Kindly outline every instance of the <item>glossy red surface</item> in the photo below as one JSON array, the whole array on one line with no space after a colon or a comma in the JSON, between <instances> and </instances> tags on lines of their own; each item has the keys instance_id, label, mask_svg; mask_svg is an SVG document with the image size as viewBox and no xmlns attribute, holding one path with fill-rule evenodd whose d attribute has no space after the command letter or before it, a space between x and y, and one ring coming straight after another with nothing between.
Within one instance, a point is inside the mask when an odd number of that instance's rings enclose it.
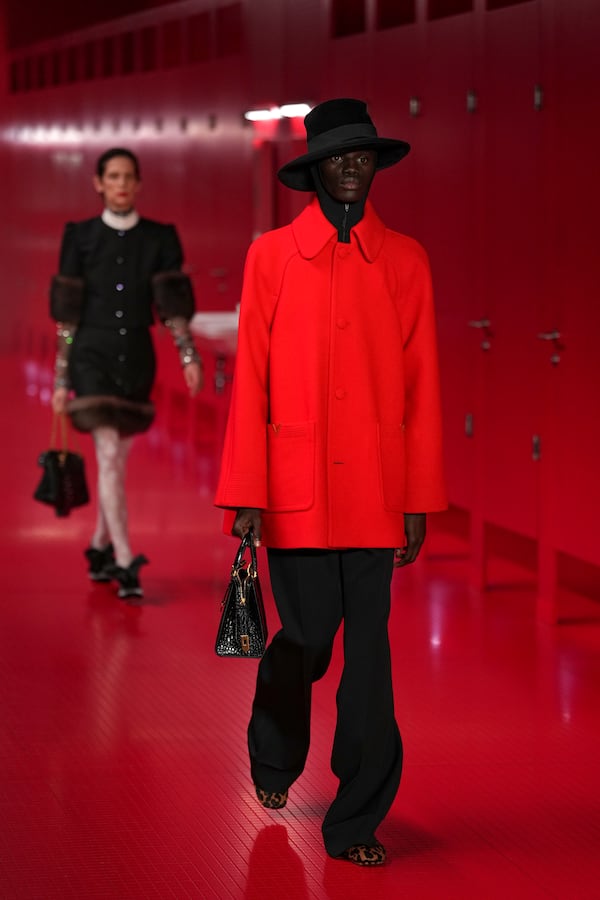
<instances>
[{"instance_id":1,"label":"glossy red surface","mask_svg":"<svg viewBox=\"0 0 600 900\"><path fill-rule=\"evenodd\" d=\"M233 312L239 300L245 254L253 236L290 221L306 205L306 195L286 189L274 176L280 166L305 152L302 119L248 124L243 111L344 96L365 97L380 134L408 140L413 150L398 168L377 174L370 196L385 224L420 240L431 258L439 337L446 469L449 497L468 533L472 584L492 587L491 564L500 531L506 558L514 562L526 553L537 582L538 620L552 623L571 614L560 597L565 587L600 600L600 555L598 539L600 417L596 413L600 393L597 213L600 203L600 179L595 178L600 140L598 43L600 12L599 0L403 0L178 0L89 0L84 4L69 0L34 12L21 0L0 0L0 170L3 174L0 261L3 295L0 353L50 342L46 297L65 221L87 218L99 210L90 177L98 154L109 146L128 146L140 155L143 181L139 212L177 225L200 311Z\"/></svg>"},{"instance_id":2,"label":"glossy red surface","mask_svg":"<svg viewBox=\"0 0 600 900\"><path fill-rule=\"evenodd\" d=\"M30 498L38 473L35 456L47 445L50 421L47 403L48 369L28 360L0 359L3 486L0 541L3 610L0 637L0 896L5 900L49 900L71 898L198 898L204 900L349 900L411 898L500 898L592 900L600 895L599 719L600 627L591 621L553 627L536 624L534 586L504 564L493 571L496 589L481 593L468 587L466 549L442 530L443 520L432 520L426 558L395 576L391 627L397 714L405 742L406 768L398 797L378 836L388 847L389 865L366 871L324 856L319 821L336 784L329 770L336 683L341 665L339 645L328 675L315 688L313 742L306 771L292 789L286 811L269 813L257 805L249 779L245 740L256 662L218 659L212 652L220 605L235 543L220 533L220 514L210 506L227 393L215 394L211 376L204 393L193 405L166 380L158 394L157 426L134 446L129 480L134 551L147 553L152 564L143 570L146 599L138 609L117 601L112 586L88 583L82 553L92 528L92 508L80 509L63 521ZM276 623L262 557L267 609L272 632ZM82 440L92 483L94 470L89 439Z\"/></svg>"}]
</instances>

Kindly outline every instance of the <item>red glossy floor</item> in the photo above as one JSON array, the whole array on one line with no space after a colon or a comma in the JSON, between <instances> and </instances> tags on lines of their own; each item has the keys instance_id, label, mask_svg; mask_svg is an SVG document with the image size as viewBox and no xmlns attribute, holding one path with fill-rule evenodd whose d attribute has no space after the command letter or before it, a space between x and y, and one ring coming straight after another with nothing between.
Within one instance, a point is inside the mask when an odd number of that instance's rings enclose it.
<instances>
[{"instance_id":1,"label":"red glossy floor","mask_svg":"<svg viewBox=\"0 0 600 900\"><path fill-rule=\"evenodd\" d=\"M600 898L600 748L599 744L600 626L592 621L555 627L536 625L533 587L499 569L504 586L480 595L467 587L465 556L433 523L427 558L395 577L391 626L397 711L407 754L400 794L378 836L388 847L389 865L366 871L324 856L319 821L336 787L328 765L340 654L315 690L313 743L306 771L293 788L287 810L270 813L257 806L248 775L244 738L257 663L217 659L212 652L220 602L235 543L220 534L220 514L210 506L225 400L214 393L212 380L192 411L184 397L162 390L157 426L133 448L130 477L130 512L135 552L145 551L152 563L144 571L145 603L134 609L117 600L111 586L88 583L82 555L92 527L92 508L77 510L65 521L32 500L37 454L49 440L48 371L33 362L0 360L3 483L1 532L2 610L0 649L0 897L39 900L55 898L198 898L210 900L360 900L367 898ZM93 481L89 442L83 441ZM275 614L269 601L270 626L275 630Z\"/></svg>"}]
</instances>

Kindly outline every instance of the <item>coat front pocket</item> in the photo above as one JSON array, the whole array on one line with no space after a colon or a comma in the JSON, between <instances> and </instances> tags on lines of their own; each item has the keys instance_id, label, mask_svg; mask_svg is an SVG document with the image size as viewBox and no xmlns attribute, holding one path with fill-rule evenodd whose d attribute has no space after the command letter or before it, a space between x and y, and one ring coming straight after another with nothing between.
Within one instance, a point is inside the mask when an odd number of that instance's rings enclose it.
<instances>
[{"instance_id":1,"label":"coat front pocket","mask_svg":"<svg viewBox=\"0 0 600 900\"><path fill-rule=\"evenodd\" d=\"M269 511L297 511L309 509L314 501L315 459L315 422L305 422L303 423L285 424L272 423L267 426L268 476Z\"/></svg>"},{"instance_id":2,"label":"coat front pocket","mask_svg":"<svg viewBox=\"0 0 600 900\"><path fill-rule=\"evenodd\" d=\"M406 460L404 424L388 425L378 424L378 431L381 491L384 508L394 512L403 512L405 505L406 475Z\"/></svg>"}]
</instances>

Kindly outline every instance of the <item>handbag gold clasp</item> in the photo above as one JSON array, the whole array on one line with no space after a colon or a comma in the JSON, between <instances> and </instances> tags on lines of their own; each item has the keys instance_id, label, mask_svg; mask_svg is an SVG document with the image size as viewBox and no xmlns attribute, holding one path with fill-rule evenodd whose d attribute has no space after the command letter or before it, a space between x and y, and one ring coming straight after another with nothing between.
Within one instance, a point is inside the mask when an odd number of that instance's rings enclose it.
<instances>
[{"instance_id":1,"label":"handbag gold clasp","mask_svg":"<svg viewBox=\"0 0 600 900\"><path fill-rule=\"evenodd\" d=\"M249 637L247 634L241 634L240 639L241 649L243 653L248 654L250 650L250 646Z\"/></svg>"},{"instance_id":2,"label":"handbag gold clasp","mask_svg":"<svg viewBox=\"0 0 600 900\"><path fill-rule=\"evenodd\" d=\"M248 579L255 579L257 575L256 569L250 564L245 561L238 567L233 566L232 571L233 578L236 578L240 587L240 605L243 606L246 604Z\"/></svg>"}]
</instances>

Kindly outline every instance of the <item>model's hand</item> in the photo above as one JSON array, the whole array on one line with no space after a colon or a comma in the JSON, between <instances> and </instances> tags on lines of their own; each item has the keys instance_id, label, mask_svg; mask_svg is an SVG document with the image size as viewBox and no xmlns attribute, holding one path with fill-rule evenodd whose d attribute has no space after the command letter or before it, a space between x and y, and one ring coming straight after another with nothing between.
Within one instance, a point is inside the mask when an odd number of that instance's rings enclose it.
<instances>
[{"instance_id":1,"label":"model's hand","mask_svg":"<svg viewBox=\"0 0 600 900\"><path fill-rule=\"evenodd\" d=\"M412 563L416 560L424 541L426 533L426 513L410 514L406 513L404 517L406 540L407 541L404 547L395 549L395 554L394 567L401 567Z\"/></svg>"},{"instance_id":2,"label":"model's hand","mask_svg":"<svg viewBox=\"0 0 600 900\"><path fill-rule=\"evenodd\" d=\"M184 367L183 372L184 378L190 394L193 398L202 388L204 383L204 375L202 366L196 362L190 362Z\"/></svg>"},{"instance_id":3,"label":"model's hand","mask_svg":"<svg viewBox=\"0 0 600 900\"><path fill-rule=\"evenodd\" d=\"M232 528L232 534L240 538L244 537L251 528L254 534L254 542L255 546L260 546L261 542L261 510L257 508L240 508L237 512Z\"/></svg>"},{"instance_id":4,"label":"model's hand","mask_svg":"<svg viewBox=\"0 0 600 900\"><path fill-rule=\"evenodd\" d=\"M51 401L53 412L57 414L63 414L66 410L69 390L64 387L59 387L54 390Z\"/></svg>"}]
</instances>

